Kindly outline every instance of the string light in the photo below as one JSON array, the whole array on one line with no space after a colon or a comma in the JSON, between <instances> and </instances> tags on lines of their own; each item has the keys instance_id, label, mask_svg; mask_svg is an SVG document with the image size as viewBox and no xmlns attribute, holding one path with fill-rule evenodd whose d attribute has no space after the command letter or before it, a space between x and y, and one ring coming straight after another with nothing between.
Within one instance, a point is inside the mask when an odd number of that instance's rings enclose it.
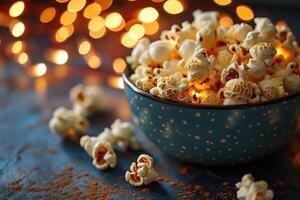
<instances>
[{"instance_id":1,"label":"string light","mask_svg":"<svg viewBox=\"0 0 300 200\"><path fill-rule=\"evenodd\" d=\"M49 7L45 9L44 9L41 14L40 17L40 21L43 23L48 23L52 21L55 17L56 13L56 9L53 7Z\"/></svg>"},{"instance_id":2,"label":"string light","mask_svg":"<svg viewBox=\"0 0 300 200\"><path fill-rule=\"evenodd\" d=\"M127 32L125 33L121 36L121 44L128 48L132 48L137 42L138 40L134 37L133 37Z\"/></svg>"},{"instance_id":3,"label":"string light","mask_svg":"<svg viewBox=\"0 0 300 200\"><path fill-rule=\"evenodd\" d=\"M78 49L79 54L84 55L86 55L91 49L91 45L89 41L85 40L83 40L80 44L79 42Z\"/></svg>"},{"instance_id":4,"label":"string light","mask_svg":"<svg viewBox=\"0 0 300 200\"><path fill-rule=\"evenodd\" d=\"M13 23L11 30L11 34L15 37L20 37L22 34L23 36L23 34L25 30L25 26L23 22L17 21L19 22Z\"/></svg>"},{"instance_id":5,"label":"string light","mask_svg":"<svg viewBox=\"0 0 300 200\"><path fill-rule=\"evenodd\" d=\"M151 23L143 23L143 25L145 29L145 34L148 35L152 35L158 32L159 28L159 23L156 21L155 21Z\"/></svg>"},{"instance_id":6,"label":"string light","mask_svg":"<svg viewBox=\"0 0 300 200\"><path fill-rule=\"evenodd\" d=\"M13 49L11 49L13 54L17 54L21 52L23 49L23 45L22 41L17 41L13 43L12 48Z\"/></svg>"},{"instance_id":7,"label":"string light","mask_svg":"<svg viewBox=\"0 0 300 200\"><path fill-rule=\"evenodd\" d=\"M151 7L147 7L143 9L142 9L139 14L138 16L139 20L145 23L149 23L153 22L158 18L159 14L155 8Z\"/></svg>"},{"instance_id":8,"label":"string light","mask_svg":"<svg viewBox=\"0 0 300 200\"><path fill-rule=\"evenodd\" d=\"M69 10L67 11L74 12L78 12L83 9L86 3L86 0L71 0L68 4L67 9Z\"/></svg>"},{"instance_id":9,"label":"string light","mask_svg":"<svg viewBox=\"0 0 300 200\"><path fill-rule=\"evenodd\" d=\"M95 2L97 2L101 5L102 9L102 10L106 10L107 9L112 5L113 1L114 0L95 0Z\"/></svg>"},{"instance_id":10,"label":"string light","mask_svg":"<svg viewBox=\"0 0 300 200\"><path fill-rule=\"evenodd\" d=\"M221 6L226 6L232 3L232 0L214 0L215 3Z\"/></svg>"},{"instance_id":11,"label":"string light","mask_svg":"<svg viewBox=\"0 0 300 200\"><path fill-rule=\"evenodd\" d=\"M69 31L67 27L63 26L59 28L56 32L55 36L55 40L60 43L65 41L69 36Z\"/></svg>"},{"instance_id":12,"label":"string light","mask_svg":"<svg viewBox=\"0 0 300 200\"><path fill-rule=\"evenodd\" d=\"M85 18L90 19L91 19L97 16L101 13L102 8L100 4L96 2L89 4L84 10L83 15Z\"/></svg>"},{"instance_id":13,"label":"string light","mask_svg":"<svg viewBox=\"0 0 300 200\"><path fill-rule=\"evenodd\" d=\"M121 74L119 73L123 73L123 71L124 71L126 67L126 63L124 59L122 58L118 58L114 60L113 63L113 69L115 72Z\"/></svg>"},{"instance_id":14,"label":"string light","mask_svg":"<svg viewBox=\"0 0 300 200\"><path fill-rule=\"evenodd\" d=\"M20 53L22 54L19 54L17 59L20 64L22 65L27 63L29 59L28 56L28 54L24 52Z\"/></svg>"},{"instance_id":15,"label":"string light","mask_svg":"<svg viewBox=\"0 0 300 200\"><path fill-rule=\"evenodd\" d=\"M54 52L53 59L54 63L58 64L59 65L65 64L68 60L68 53L64 50L58 50Z\"/></svg>"},{"instance_id":16,"label":"string light","mask_svg":"<svg viewBox=\"0 0 300 200\"><path fill-rule=\"evenodd\" d=\"M99 68L101 64L101 60L97 55L93 55L89 57L87 61L87 65L88 64L90 68L95 69Z\"/></svg>"},{"instance_id":17,"label":"string light","mask_svg":"<svg viewBox=\"0 0 300 200\"><path fill-rule=\"evenodd\" d=\"M249 6L244 5L240 5L236 8L236 12L239 18L245 21L249 21L253 19L254 18L254 14L252 10Z\"/></svg>"},{"instance_id":18,"label":"string light","mask_svg":"<svg viewBox=\"0 0 300 200\"><path fill-rule=\"evenodd\" d=\"M95 16L97 17L92 18L88 24L88 28L90 31L97 32L101 30L102 28L103 30L104 24L104 19L100 16Z\"/></svg>"},{"instance_id":19,"label":"string light","mask_svg":"<svg viewBox=\"0 0 300 200\"><path fill-rule=\"evenodd\" d=\"M117 12L113 12L106 16L105 21L105 26L110 29L114 29L121 25L122 21L123 21L123 17L118 13Z\"/></svg>"},{"instance_id":20,"label":"string light","mask_svg":"<svg viewBox=\"0 0 300 200\"><path fill-rule=\"evenodd\" d=\"M136 38L137 40L144 36L145 33L145 29L143 25L139 24L137 24L133 25L129 30L129 34L132 35L130 36Z\"/></svg>"},{"instance_id":21,"label":"string light","mask_svg":"<svg viewBox=\"0 0 300 200\"><path fill-rule=\"evenodd\" d=\"M89 31L90 38L91 37L95 39L98 39L102 37L106 34L106 28L104 27L100 30L95 32L93 31Z\"/></svg>"},{"instance_id":22,"label":"string light","mask_svg":"<svg viewBox=\"0 0 300 200\"><path fill-rule=\"evenodd\" d=\"M46 64L42 63L38 63L38 64L33 65L30 70L29 73L31 76L38 77L45 75L46 71L47 73L47 68Z\"/></svg>"},{"instance_id":23,"label":"string light","mask_svg":"<svg viewBox=\"0 0 300 200\"><path fill-rule=\"evenodd\" d=\"M67 10L68 11L66 11L61 15L60 19L60 23L63 25L69 25L71 24L76 20L77 14L76 12L71 12Z\"/></svg>"},{"instance_id":24,"label":"string light","mask_svg":"<svg viewBox=\"0 0 300 200\"><path fill-rule=\"evenodd\" d=\"M12 17L16 17L20 16L23 12L25 8L25 5L23 1L18 1L13 4L12 5L9 10L9 15Z\"/></svg>"},{"instance_id":25,"label":"string light","mask_svg":"<svg viewBox=\"0 0 300 200\"><path fill-rule=\"evenodd\" d=\"M171 14L177 14L181 13L184 9L182 3L180 1L176 0L167 0L163 5L164 10L168 13Z\"/></svg>"}]
</instances>

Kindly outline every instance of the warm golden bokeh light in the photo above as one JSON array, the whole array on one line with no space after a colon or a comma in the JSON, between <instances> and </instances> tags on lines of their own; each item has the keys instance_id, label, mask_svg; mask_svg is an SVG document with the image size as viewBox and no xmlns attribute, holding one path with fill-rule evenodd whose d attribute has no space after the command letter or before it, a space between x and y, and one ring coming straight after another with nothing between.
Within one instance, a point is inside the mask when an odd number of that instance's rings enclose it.
<instances>
[{"instance_id":1,"label":"warm golden bokeh light","mask_svg":"<svg viewBox=\"0 0 300 200\"><path fill-rule=\"evenodd\" d=\"M16 17L20 16L23 12L25 8L25 5L23 1L18 1L13 4L12 5L9 10L9 15L12 17Z\"/></svg>"},{"instance_id":2,"label":"warm golden bokeh light","mask_svg":"<svg viewBox=\"0 0 300 200\"><path fill-rule=\"evenodd\" d=\"M177 14L181 13L184 9L182 3L178 0L167 0L163 5L164 10L168 13L171 14Z\"/></svg>"},{"instance_id":3,"label":"warm golden bokeh light","mask_svg":"<svg viewBox=\"0 0 300 200\"><path fill-rule=\"evenodd\" d=\"M65 50L61 50L61 49L59 50L55 50L57 51L53 52L53 62L59 65L65 64L68 60L68 56L69 57L67 52Z\"/></svg>"},{"instance_id":4,"label":"warm golden bokeh light","mask_svg":"<svg viewBox=\"0 0 300 200\"><path fill-rule=\"evenodd\" d=\"M122 78L118 76L109 76L107 79L107 84L114 88L120 89L124 89L124 84Z\"/></svg>"},{"instance_id":5,"label":"warm golden bokeh light","mask_svg":"<svg viewBox=\"0 0 300 200\"><path fill-rule=\"evenodd\" d=\"M90 19L91 19L97 16L101 13L102 8L100 4L96 2L89 4L84 10L83 15L85 18Z\"/></svg>"},{"instance_id":6,"label":"warm golden bokeh light","mask_svg":"<svg viewBox=\"0 0 300 200\"><path fill-rule=\"evenodd\" d=\"M56 14L56 9L53 7L49 7L45 9L44 9L41 14L40 17L40 21L43 23L48 23L53 20Z\"/></svg>"},{"instance_id":7,"label":"warm golden bokeh light","mask_svg":"<svg viewBox=\"0 0 300 200\"><path fill-rule=\"evenodd\" d=\"M132 35L130 36L136 38L137 40L143 37L145 33L145 29L143 25L139 24L136 24L132 26L131 27L129 30L129 34Z\"/></svg>"},{"instance_id":8,"label":"warm golden bokeh light","mask_svg":"<svg viewBox=\"0 0 300 200\"><path fill-rule=\"evenodd\" d=\"M31 76L38 77L45 75L45 74L47 71L47 66L43 63L39 63L34 65L33 65L30 70L29 73Z\"/></svg>"},{"instance_id":9,"label":"warm golden bokeh light","mask_svg":"<svg viewBox=\"0 0 300 200\"><path fill-rule=\"evenodd\" d=\"M99 3L101 5L102 9L102 10L106 10L107 9L112 5L113 1L114 0L95 0L95 2Z\"/></svg>"},{"instance_id":10,"label":"warm golden bokeh light","mask_svg":"<svg viewBox=\"0 0 300 200\"><path fill-rule=\"evenodd\" d=\"M113 69L115 72L120 74L123 73L123 72L125 69L127 65L124 59L122 58L118 58L114 60L113 63Z\"/></svg>"},{"instance_id":11,"label":"warm golden bokeh light","mask_svg":"<svg viewBox=\"0 0 300 200\"><path fill-rule=\"evenodd\" d=\"M96 55L93 55L87 58L87 63L90 68L96 69L100 67L101 63L101 59Z\"/></svg>"},{"instance_id":12,"label":"warm golden bokeh light","mask_svg":"<svg viewBox=\"0 0 300 200\"><path fill-rule=\"evenodd\" d=\"M13 54L17 54L21 52L23 49L23 42L21 41L17 41L13 43L11 50Z\"/></svg>"},{"instance_id":13,"label":"warm golden bokeh light","mask_svg":"<svg viewBox=\"0 0 300 200\"><path fill-rule=\"evenodd\" d=\"M29 58L27 54L28 53L23 52L22 53L18 55L17 59L20 65L21 64L22 65L27 63L29 59Z\"/></svg>"},{"instance_id":14,"label":"warm golden bokeh light","mask_svg":"<svg viewBox=\"0 0 300 200\"><path fill-rule=\"evenodd\" d=\"M67 27L63 26L64 27L60 27L56 32L55 36L55 40L58 42L64 42L69 36L69 31Z\"/></svg>"},{"instance_id":15,"label":"warm golden bokeh light","mask_svg":"<svg viewBox=\"0 0 300 200\"><path fill-rule=\"evenodd\" d=\"M254 18L254 14L252 10L249 6L244 5L240 5L236 8L236 12L239 18L245 21L248 21L253 19Z\"/></svg>"},{"instance_id":16,"label":"warm golden bokeh light","mask_svg":"<svg viewBox=\"0 0 300 200\"><path fill-rule=\"evenodd\" d=\"M12 26L11 30L11 34L15 37L21 37L19 36L23 35L24 31L25 31L25 27L24 23L19 21L19 22L14 23Z\"/></svg>"},{"instance_id":17,"label":"warm golden bokeh light","mask_svg":"<svg viewBox=\"0 0 300 200\"><path fill-rule=\"evenodd\" d=\"M113 12L106 16L105 21L105 26L110 29L114 29L120 26L123 20L123 18L119 13L115 12Z\"/></svg>"},{"instance_id":18,"label":"warm golden bokeh light","mask_svg":"<svg viewBox=\"0 0 300 200\"><path fill-rule=\"evenodd\" d=\"M67 9L69 10L67 11L74 12L78 12L83 9L86 3L86 0L71 0L68 4Z\"/></svg>"},{"instance_id":19,"label":"warm golden bokeh light","mask_svg":"<svg viewBox=\"0 0 300 200\"><path fill-rule=\"evenodd\" d=\"M145 34L148 35L152 35L158 32L159 28L159 23L156 21L155 21L151 23L143 23L143 25L145 29Z\"/></svg>"},{"instance_id":20,"label":"warm golden bokeh light","mask_svg":"<svg viewBox=\"0 0 300 200\"><path fill-rule=\"evenodd\" d=\"M164 1L166 0L151 0L154 2L159 3Z\"/></svg>"},{"instance_id":21,"label":"warm golden bokeh light","mask_svg":"<svg viewBox=\"0 0 300 200\"><path fill-rule=\"evenodd\" d=\"M155 8L151 7L147 7L143 9L139 12L138 18L139 20L145 23L149 23L153 22L158 18L159 14Z\"/></svg>"},{"instance_id":22,"label":"warm golden bokeh light","mask_svg":"<svg viewBox=\"0 0 300 200\"><path fill-rule=\"evenodd\" d=\"M276 46L277 54L278 55L284 56L282 57L286 60L290 58L291 54L289 51L280 46L278 46L277 48Z\"/></svg>"},{"instance_id":23,"label":"warm golden bokeh light","mask_svg":"<svg viewBox=\"0 0 300 200\"><path fill-rule=\"evenodd\" d=\"M232 2L232 0L214 0L215 3L221 6L225 6L231 4Z\"/></svg>"},{"instance_id":24,"label":"warm golden bokeh light","mask_svg":"<svg viewBox=\"0 0 300 200\"><path fill-rule=\"evenodd\" d=\"M106 28L104 27L99 31L95 31L97 32L91 31L89 31L90 38L91 37L95 39L98 39L102 37L106 34Z\"/></svg>"},{"instance_id":25,"label":"warm golden bokeh light","mask_svg":"<svg viewBox=\"0 0 300 200\"><path fill-rule=\"evenodd\" d=\"M68 11L66 11L61 15L60 19L60 23L63 25L69 25L71 24L76 20L77 14L76 12L71 12L67 10Z\"/></svg>"},{"instance_id":26,"label":"warm golden bokeh light","mask_svg":"<svg viewBox=\"0 0 300 200\"><path fill-rule=\"evenodd\" d=\"M282 26L287 26L287 22L283 20L280 20L276 22L276 26L279 26L277 27Z\"/></svg>"},{"instance_id":27,"label":"warm golden bokeh light","mask_svg":"<svg viewBox=\"0 0 300 200\"><path fill-rule=\"evenodd\" d=\"M70 0L55 0L60 3L65 3L69 1Z\"/></svg>"},{"instance_id":28,"label":"warm golden bokeh light","mask_svg":"<svg viewBox=\"0 0 300 200\"><path fill-rule=\"evenodd\" d=\"M86 55L91 49L91 45L89 41L85 40L81 42L80 42L78 46L78 50L79 54L84 55Z\"/></svg>"},{"instance_id":29,"label":"warm golden bokeh light","mask_svg":"<svg viewBox=\"0 0 300 200\"><path fill-rule=\"evenodd\" d=\"M220 17L220 18L219 22L221 26L225 27L229 27L233 26L233 21L231 17L227 16L224 16Z\"/></svg>"},{"instance_id":30,"label":"warm golden bokeh light","mask_svg":"<svg viewBox=\"0 0 300 200\"><path fill-rule=\"evenodd\" d=\"M132 35L127 32L125 33L121 36L121 44L128 48L130 48L134 47L134 46L137 42L138 40L134 37L130 36Z\"/></svg>"},{"instance_id":31,"label":"warm golden bokeh light","mask_svg":"<svg viewBox=\"0 0 300 200\"><path fill-rule=\"evenodd\" d=\"M88 29L93 32L97 32L101 30L102 28L103 30L104 24L104 20L101 16L97 16L93 18L89 21L88 25Z\"/></svg>"}]
</instances>

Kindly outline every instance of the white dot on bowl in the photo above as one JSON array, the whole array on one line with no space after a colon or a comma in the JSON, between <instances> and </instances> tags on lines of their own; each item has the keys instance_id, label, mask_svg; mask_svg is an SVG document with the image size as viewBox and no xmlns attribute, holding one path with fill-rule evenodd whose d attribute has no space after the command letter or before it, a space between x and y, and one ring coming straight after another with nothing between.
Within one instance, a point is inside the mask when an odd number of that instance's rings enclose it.
<instances>
[{"instance_id":1,"label":"white dot on bowl","mask_svg":"<svg viewBox=\"0 0 300 200\"><path fill-rule=\"evenodd\" d=\"M206 148L206 151L210 151L210 148Z\"/></svg>"},{"instance_id":2,"label":"white dot on bowl","mask_svg":"<svg viewBox=\"0 0 300 200\"><path fill-rule=\"evenodd\" d=\"M211 134L214 132L211 130L209 130L208 133Z\"/></svg>"},{"instance_id":3,"label":"white dot on bowl","mask_svg":"<svg viewBox=\"0 0 300 200\"><path fill-rule=\"evenodd\" d=\"M201 113L200 112L196 112L195 115L196 117L200 117L201 115Z\"/></svg>"},{"instance_id":4,"label":"white dot on bowl","mask_svg":"<svg viewBox=\"0 0 300 200\"><path fill-rule=\"evenodd\" d=\"M185 125L188 123L186 122L188 121L184 120L181 122Z\"/></svg>"},{"instance_id":5,"label":"white dot on bowl","mask_svg":"<svg viewBox=\"0 0 300 200\"><path fill-rule=\"evenodd\" d=\"M211 122L215 122L215 119L213 118L210 119Z\"/></svg>"},{"instance_id":6,"label":"white dot on bowl","mask_svg":"<svg viewBox=\"0 0 300 200\"><path fill-rule=\"evenodd\" d=\"M186 150L186 145L185 147L183 144L182 149Z\"/></svg>"},{"instance_id":7,"label":"white dot on bowl","mask_svg":"<svg viewBox=\"0 0 300 200\"><path fill-rule=\"evenodd\" d=\"M149 107L153 108L153 104L149 104Z\"/></svg>"},{"instance_id":8,"label":"white dot on bowl","mask_svg":"<svg viewBox=\"0 0 300 200\"><path fill-rule=\"evenodd\" d=\"M195 149L198 149L198 147L196 146L192 147Z\"/></svg>"},{"instance_id":9,"label":"white dot on bowl","mask_svg":"<svg viewBox=\"0 0 300 200\"><path fill-rule=\"evenodd\" d=\"M197 140L200 140L200 136L196 135L193 137Z\"/></svg>"},{"instance_id":10,"label":"white dot on bowl","mask_svg":"<svg viewBox=\"0 0 300 200\"><path fill-rule=\"evenodd\" d=\"M162 116L158 115L158 118L161 119L162 119Z\"/></svg>"},{"instance_id":11,"label":"white dot on bowl","mask_svg":"<svg viewBox=\"0 0 300 200\"><path fill-rule=\"evenodd\" d=\"M170 143L171 146L174 146L174 143Z\"/></svg>"}]
</instances>

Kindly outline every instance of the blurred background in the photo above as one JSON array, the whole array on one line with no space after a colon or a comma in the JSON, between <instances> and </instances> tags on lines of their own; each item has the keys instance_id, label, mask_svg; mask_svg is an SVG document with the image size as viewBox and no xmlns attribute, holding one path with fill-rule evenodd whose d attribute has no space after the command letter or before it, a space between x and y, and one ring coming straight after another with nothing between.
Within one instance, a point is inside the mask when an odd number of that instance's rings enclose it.
<instances>
[{"instance_id":1,"label":"blurred background","mask_svg":"<svg viewBox=\"0 0 300 200\"><path fill-rule=\"evenodd\" d=\"M234 23L245 21L253 24L253 17L262 16L270 17L274 23L288 23L297 37L300 33L299 20L300 0L262 0L258 1L252 0L245 1L231 0L99 0L24 0L17 1L7 0L0 0L0 82L8 81L19 89L26 88L32 84L38 90L45 90L48 84L63 80L67 77L79 75L85 83L103 83L111 87L119 89L123 87L120 76L126 65L125 58L140 38L146 36L153 40L158 39L161 31L168 28L173 24L179 24L186 20L192 20L192 12L197 9L208 10L218 10L221 14L220 23L229 26Z\"/></svg>"}]
</instances>

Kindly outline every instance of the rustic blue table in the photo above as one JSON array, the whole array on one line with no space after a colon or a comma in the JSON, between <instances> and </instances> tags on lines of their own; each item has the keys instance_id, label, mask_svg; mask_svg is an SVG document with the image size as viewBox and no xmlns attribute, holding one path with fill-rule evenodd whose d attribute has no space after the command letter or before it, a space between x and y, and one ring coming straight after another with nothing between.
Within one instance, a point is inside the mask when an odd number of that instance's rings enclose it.
<instances>
[{"instance_id":1,"label":"rustic blue table","mask_svg":"<svg viewBox=\"0 0 300 200\"><path fill-rule=\"evenodd\" d=\"M264 179L269 182L270 186L275 191L275 200L300 200L300 137L295 134L287 145L270 156L252 163L238 166L226 167L203 167L180 162L166 156L149 142L141 132L137 131L138 136L143 142L143 150L139 152L118 152L119 163L116 168L104 171L100 171L94 168L91 162L91 158L76 143L62 140L51 133L48 128L48 121L54 109L59 106L71 107L68 97L69 89L77 83L88 81L75 75L70 78L59 80L44 79L28 80L14 72L10 73L6 70L2 70L0 86L0 178L0 199L132 199L185 199L234 200L236 195L235 183L240 180L243 174L251 172L258 179ZM124 180L124 173L141 152L154 156L155 166L161 176L159 182L135 189ZM122 91L104 87L106 92L110 99L110 104L107 112L98 114L90 118L91 124L88 134L95 135L111 124L117 116L126 120L130 119L130 112Z\"/></svg>"}]
</instances>

